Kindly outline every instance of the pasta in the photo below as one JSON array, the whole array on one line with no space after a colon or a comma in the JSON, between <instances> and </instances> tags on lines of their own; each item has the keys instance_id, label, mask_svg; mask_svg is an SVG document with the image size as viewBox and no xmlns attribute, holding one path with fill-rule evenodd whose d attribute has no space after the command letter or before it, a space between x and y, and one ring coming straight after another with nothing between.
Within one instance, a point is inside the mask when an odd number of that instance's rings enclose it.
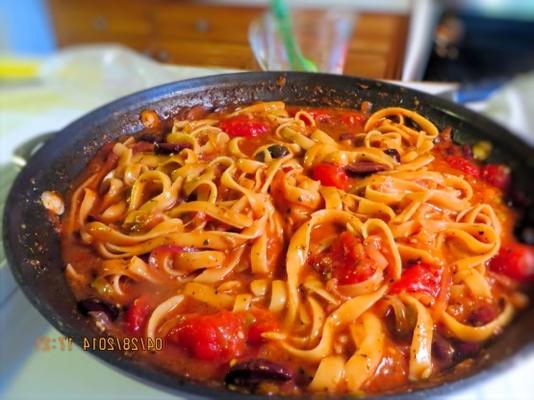
<instances>
[{"instance_id":1,"label":"pasta","mask_svg":"<svg viewBox=\"0 0 534 400\"><path fill-rule=\"evenodd\" d=\"M518 307L518 276L505 280L507 266L499 262L502 250L511 246L532 252L512 239L513 212L501 201L504 187L480 172L489 165L480 166L457 153L462 150L450 141L450 134L413 110L390 106L370 114L368 103L360 111L295 107L276 101L220 111L195 113L196 119L175 118L169 126L153 116L148 136L128 137L104 147L73 191L63 221L62 235L66 274L77 298L90 310L90 304L111 305L123 311L107 328L112 335L165 338L164 350L145 358L196 380L225 383L232 389L275 394L294 394L303 392L372 393L396 390L438 374L471 354L462 354L460 343L469 342L477 348L508 325ZM258 365L273 369L267 377L258 373Z\"/></svg>"}]
</instances>

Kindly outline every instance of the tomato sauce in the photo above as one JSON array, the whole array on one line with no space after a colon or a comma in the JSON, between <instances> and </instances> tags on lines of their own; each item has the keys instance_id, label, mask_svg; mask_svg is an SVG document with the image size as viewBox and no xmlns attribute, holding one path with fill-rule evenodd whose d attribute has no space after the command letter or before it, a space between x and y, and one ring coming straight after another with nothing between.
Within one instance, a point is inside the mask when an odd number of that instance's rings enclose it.
<instances>
[{"instance_id":1,"label":"tomato sauce","mask_svg":"<svg viewBox=\"0 0 534 400\"><path fill-rule=\"evenodd\" d=\"M284 319L266 311L269 306L268 298L255 304L250 310L236 313L224 311L187 296L180 306L180 310L169 313L162 325L167 336L163 351L130 354L184 377L192 378L208 385L221 386L230 365L238 359L271 359L294 372L292 380L272 386L261 384L254 389L258 393L295 394L302 393L310 382L317 365L297 359L284 350L274 341L263 339L262 334L284 327ZM66 228L74 223L68 212L63 222L62 251L65 263L75 266L76 275L66 273L77 300L95 297L120 306L121 313L117 321L107 324L106 329L111 335L121 337L143 335L150 314L156 306L176 293L176 285L156 285L145 282L135 282L123 277L120 283L124 293L121 297L112 293L108 283L96 280L104 260L93 248L82 242L79 232L69 235ZM303 268L302 277L312 275L321 280L336 278L342 283L353 284L369 278L374 272L374 266L370 268L364 242L336 224L323 224L314 228L311 234L310 254L314 254ZM382 393L408 386L409 340L396 338L387 322L387 308L379 302L373 309L384 320L387 335L384 356L373 378L361 388L367 393ZM428 166L428 170L464 176L473 189L473 202L492 205L502 226L502 244L515 244L512 232L515 221L514 212L504 204L502 190L482 179L454 168L447 160L448 154L441 146L433 150L434 159ZM369 115L367 110L355 110L312 108L289 106L285 108L291 116L304 109L315 118L318 127L348 149L355 145L361 145L359 136ZM274 133L275 128L268 119L254 120L246 119L245 124L236 120L223 122L235 137L242 136L240 150L250 158L261 145L277 142ZM274 272L272 278L286 280L284 255L288 246L288 233L293 233L303 222L291 217L289 205L275 200L285 232L284 240L270 236L267 242L268 263ZM438 297L441 277L432 268L415 260L415 265L397 284L399 290L421 291L432 297ZM326 185L349 191L359 178L345 175L343 168L334 170L327 165L323 167L307 170L308 176ZM108 173L116 161L111 152L111 146L106 145L88 166L79 182L96 173L101 177ZM491 319L495 310L482 309L479 301L466 302L459 305L451 305L448 310L461 321L468 321L477 311L479 320ZM229 277L246 288L254 278L250 273L250 250L246 250L241 261ZM281 191L281 174L273 178L272 197ZM208 117L225 121L227 109L222 113L211 113ZM496 295L501 290L497 282L489 280ZM98 193L97 180L86 186ZM358 274L345 270L359 264ZM144 227L144 233L161 221L156 219L153 224ZM308 133L315 129L303 118ZM126 229L118 224L110 224L126 233ZM69 210L79 207L79 202L69 205ZM89 220L96 220L98 216L89 214ZM149 253L140 258L149 261ZM361 250L352 252L358 245ZM391 256L384 253L389 262Z\"/></svg>"}]
</instances>

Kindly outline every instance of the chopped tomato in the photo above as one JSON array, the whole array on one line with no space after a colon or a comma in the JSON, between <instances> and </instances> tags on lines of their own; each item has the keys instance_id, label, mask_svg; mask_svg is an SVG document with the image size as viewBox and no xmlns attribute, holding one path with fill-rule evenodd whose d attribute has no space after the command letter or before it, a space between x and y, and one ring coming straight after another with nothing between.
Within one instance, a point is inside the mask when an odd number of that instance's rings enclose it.
<instances>
[{"instance_id":1,"label":"chopped tomato","mask_svg":"<svg viewBox=\"0 0 534 400\"><path fill-rule=\"evenodd\" d=\"M476 178L480 178L480 170L478 166L472 162L460 156L446 156L445 160L451 168L457 169L465 174L470 175Z\"/></svg>"},{"instance_id":2,"label":"chopped tomato","mask_svg":"<svg viewBox=\"0 0 534 400\"><path fill-rule=\"evenodd\" d=\"M229 311L222 311L214 314L205 315L195 314L191 314L171 329L167 337L170 341L189 351L192 356L200 360L219 361L226 361L233 357L237 357L244 351L245 341L244 326L239 316Z\"/></svg>"},{"instance_id":3,"label":"chopped tomato","mask_svg":"<svg viewBox=\"0 0 534 400\"><path fill-rule=\"evenodd\" d=\"M390 293L399 293L404 291L409 292L423 292L433 297L438 297L442 275L441 269L426 263L419 263L404 270L401 278L392 285L390 289Z\"/></svg>"},{"instance_id":4,"label":"chopped tomato","mask_svg":"<svg viewBox=\"0 0 534 400\"><path fill-rule=\"evenodd\" d=\"M509 188L511 182L511 178L510 169L506 166L502 164L485 164L481 169L481 178L492 185L504 191Z\"/></svg>"},{"instance_id":5,"label":"chopped tomato","mask_svg":"<svg viewBox=\"0 0 534 400\"><path fill-rule=\"evenodd\" d=\"M373 260L367 255L361 239L348 232L343 232L332 244L329 249L323 252L309 258L308 262L312 267L323 275L326 279L335 278L339 284L343 285L352 284L364 281L371 277L375 271Z\"/></svg>"},{"instance_id":6,"label":"chopped tomato","mask_svg":"<svg viewBox=\"0 0 534 400\"><path fill-rule=\"evenodd\" d=\"M503 274L520 281L530 280L534 279L534 247L517 243L513 243L502 247L497 255L489 261L489 265L490 269L496 272Z\"/></svg>"},{"instance_id":7,"label":"chopped tomato","mask_svg":"<svg viewBox=\"0 0 534 400\"><path fill-rule=\"evenodd\" d=\"M352 112L345 112L341 114L341 123L346 126L350 128L357 127L363 127L364 123L366 119L366 116L361 113L354 111Z\"/></svg>"},{"instance_id":8,"label":"chopped tomato","mask_svg":"<svg viewBox=\"0 0 534 400\"><path fill-rule=\"evenodd\" d=\"M333 117L332 111L327 109L307 109L309 110L305 110L311 115L312 115L315 121L321 123L328 123L332 121Z\"/></svg>"},{"instance_id":9,"label":"chopped tomato","mask_svg":"<svg viewBox=\"0 0 534 400\"><path fill-rule=\"evenodd\" d=\"M365 121L366 117L363 113L357 111L341 110L335 110L323 109L320 108L316 109L308 109L306 110L309 114L313 116L314 120L319 123L339 123L344 126L349 128L362 127Z\"/></svg>"},{"instance_id":10,"label":"chopped tomato","mask_svg":"<svg viewBox=\"0 0 534 400\"><path fill-rule=\"evenodd\" d=\"M312 174L313 178L320 181L322 185L327 186L333 186L343 190L346 190L348 186L348 176L342 166L328 163L320 163L313 167Z\"/></svg>"},{"instance_id":11,"label":"chopped tomato","mask_svg":"<svg viewBox=\"0 0 534 400\"><path fill-rule=\"evenodd\" d=\"M270 125L263 120L251 118L246 115L238 115L236 116L221 120L218 125L220 129L227 133L231 137L254 137L264 135L270 131Z\"/></svg>"},{"instance_id":12,"label":"chopped tomato","mask_svg":"<svg viewBox=\"0 0 534 400\"><path fill-rule=\"evenodd\" d=\"M135 334L139 334L144 326L147 318L153 306L150 303L150 298L148 294L144 294L139 297L135 299L128 309L125 319L128 327L131 333Z\"/></svg>"},{"instance_id":13,"label":"chopped tomato","mask_svg":"<svg viewBox=\"0 0 534 400\"><path fill-rule=\"evenodd\" d=\"M255 320L250 326L248 331L247 340L249 344L255 345L259 345L267 340L261 335L266 332L277 331L279 328L278 322L275 316L270 312L259 309L251 311L255 318Z\"/></svg>"}]
</instances>

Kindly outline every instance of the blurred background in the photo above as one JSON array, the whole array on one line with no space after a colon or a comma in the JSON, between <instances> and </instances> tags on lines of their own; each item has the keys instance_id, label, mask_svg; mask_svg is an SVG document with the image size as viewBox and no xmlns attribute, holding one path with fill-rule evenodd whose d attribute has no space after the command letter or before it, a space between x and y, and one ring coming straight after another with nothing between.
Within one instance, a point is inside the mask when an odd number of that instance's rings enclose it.
<instances>
[{"instance_id":1,"label":"blurred background","mask_svg":"<svg viewBox=\"0 0 534 400\"><path fill-rule=\"evenodd\" d=\"M504 79L534 68L534 0L288 0L289 7L322 10L336 8L355 18L342 56L342 73L374 78L466 82L476 82L492 79ZM16 69L6 56L42 57L53 54L60 49L81 44L114 43L123 45L160 62L173 64L244 69L259 69L258 52L249 46L250 26L267 8L269 0L201 0L195 1L171 0L0 0L0 52L3 56L3 78L9 69L16 74ZM325 20L321 25L324 29L336 24Z\"/></svg>"}]
</instances>

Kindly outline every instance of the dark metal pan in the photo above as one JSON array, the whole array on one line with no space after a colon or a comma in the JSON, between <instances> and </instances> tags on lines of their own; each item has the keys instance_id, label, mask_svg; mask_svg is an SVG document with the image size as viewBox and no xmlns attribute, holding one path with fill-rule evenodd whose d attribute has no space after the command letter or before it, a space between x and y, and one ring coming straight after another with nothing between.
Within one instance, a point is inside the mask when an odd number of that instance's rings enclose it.
<instances>
[{"instance_id":1,"label":"dark metal pan","mask_svg":"<svg viewBox=\"0 0 534 400\"><path fill-rule=\"evenodd\" d=\"M466 140L486 139L492 141L496 149L496 157L508 162L514 169L516 176L516 186L533 198L534 150L505 129L482 116L440 98L386 83L371 80L322 74L257 72L214 76L177 82L146 90L121 99L95 110L65 128L37 152L18 176L11 190L5 209L3 234L7 257L14 276L29 300L54 327L80 345L83 337L97 337L101 335L91 320L80 315L76 308L76 302L64 277L58 236L48 219L40 201L40 194L46 190L55 190L66 195L77 176L100 147L119 136L134 134L143 128L139 116L142 109L151 108L163 117L173 113L180 108L201 104L215 107L261 101L278 100L299 105L356 107L364 100L370 100L376 109L397 104L418 111L441 127L450 126ZM494 374L533 350L534 308L530 308L516 319L475 361L468 372L451 371L436 379L421 383L415 392L396 395L396 398L426 398L433 395L442 395ZM118 352L95 352L95 356L143 381L191 398L259 398L207 387L182 379Z\"/></svg>"}]
</instances>

